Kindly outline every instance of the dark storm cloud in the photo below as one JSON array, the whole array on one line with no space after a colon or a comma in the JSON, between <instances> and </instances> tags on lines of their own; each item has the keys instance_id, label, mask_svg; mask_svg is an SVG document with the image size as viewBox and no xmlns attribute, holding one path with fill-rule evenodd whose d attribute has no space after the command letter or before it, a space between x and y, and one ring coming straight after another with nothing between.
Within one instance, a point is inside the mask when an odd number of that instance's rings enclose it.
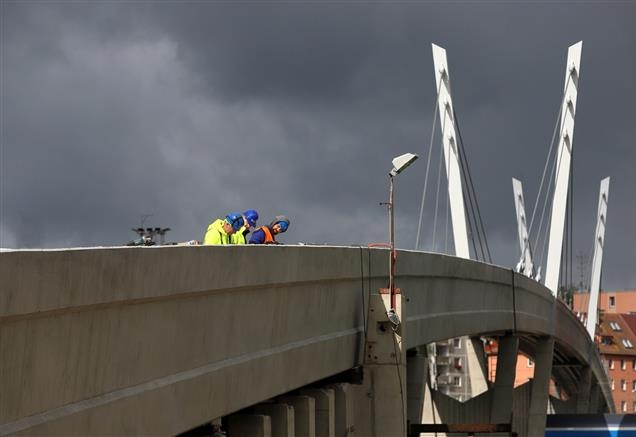
<instances>
[{"instance_id":1,"label":"dark storm cloud","mask_svg":"<svg viewBox=\"0 0 636 437\"><path fill-rule=\"evenodd\" d=\"M518 249L510 180L513 176L523 180L529 214L537 192L562 93L567 46L584 39L575 136L575 253L591 251L600 178L612 176L604 268L605 287L633 287L636 275L633 263L634 168L634 81L636 33L631 23L636 7L628 3L593 4L339 3L140 2L136 3L4 2L2 8L2 246L39 247L120 243L133 236L127 229L138 224L140 214L154 213L148 224L173 227L173 239L200 238L210 219L234 209L256 207L264 218L283 212L292 216L292 227L284 238L287 242L366 243L386 240L386 212L378 203L387 200L387 174L392 157L410 150L421 155L420 161L397 179L398 246L413 248L435 101L435 89L430 42L447 48L455 104L495 263L515 265ZM435 193L428 192L423 241L430 245ZM428 190L435 190L439 140L436 144ZM445 203L441 201L437 243L445 237Z\"/></svg>"}]
</instances>

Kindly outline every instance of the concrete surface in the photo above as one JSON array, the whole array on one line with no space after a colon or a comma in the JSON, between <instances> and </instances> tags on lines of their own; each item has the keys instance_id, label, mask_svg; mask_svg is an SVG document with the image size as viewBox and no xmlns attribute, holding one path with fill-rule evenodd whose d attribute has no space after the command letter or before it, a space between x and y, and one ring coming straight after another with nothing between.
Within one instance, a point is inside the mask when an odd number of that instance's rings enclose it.
<instances>
[{"instance_id":1,"label":"concrete surface","mask_svg":"<svg viewBox=\"0 0 636 437\"><path fill-rule=\"evenodd\" d=\"M355 247L303 246L167 246L147 247L9 251L0 253L0 435L175 434L362 364L365 323L370 293L388 285L388 250ZM511 332L523 338L519 349L532 356L538 337L549 336L555 339L554 361L589 365L593 389L600 389L599 409L611 398L600 358L579 321L562 303L556 302L546 288L505 268L437 254L399 251L396 283L407 299L407 348L453 337ZM579 377L579 373L559 373L565 387Z\"/></svg>"}]
</instances>

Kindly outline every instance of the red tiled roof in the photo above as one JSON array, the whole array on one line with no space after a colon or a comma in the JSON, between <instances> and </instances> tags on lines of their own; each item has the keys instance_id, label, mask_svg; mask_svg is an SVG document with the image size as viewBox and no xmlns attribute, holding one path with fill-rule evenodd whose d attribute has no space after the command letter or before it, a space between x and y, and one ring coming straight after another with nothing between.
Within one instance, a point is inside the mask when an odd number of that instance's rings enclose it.
<instances>
[{"instance_id":1,"label":"red tiled roof","mask_svg":"<svg viewBox=\"0 0 636 437\"><path fill-rule=\"evenodd\" d=\"M636 314L621 314L622 319L624 320L626 324L630 329L632 333L632 335L636 336Z\"/></svg>"},{"instance_id":2,"label":"red tiled roof","mask_svg":"<svg viewBox=\"0 0 636 437\"><path fill-rule=\"evenodd\" d=\"M618 314L606 313L601 315L599 330L599 334L601 337L601 341L599 345L600 352L603 354L610 354L636 356L636 315ZM611 344L605 344L604 340L611 340ZM620 327L620 330L613 329L612 325ZM629 343L633 347L627 347L625 340Z\"/></svg>"}]
</instances>

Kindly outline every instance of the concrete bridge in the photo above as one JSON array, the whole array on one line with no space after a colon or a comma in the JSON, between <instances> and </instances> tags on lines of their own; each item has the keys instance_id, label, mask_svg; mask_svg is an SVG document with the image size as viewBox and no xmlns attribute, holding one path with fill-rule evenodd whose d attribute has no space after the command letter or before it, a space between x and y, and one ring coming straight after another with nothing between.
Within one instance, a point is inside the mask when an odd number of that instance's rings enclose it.
<instances>
[{"instance_id":1,"label":"concrete bridge","mask_svg":"<svg viewBox=\"0 0 636 437\"><path fill-rule=\"evenodd\" d=\"M164 246L158 247L7 251L0 254L0 435L102 434L117 435L173 435L365 364L366 347L377 329L371 311L380 288L388 286L388 250L362 247L299 246ZM542 285L505 268L438 254L399 250L396 282L405 301L405 349L459 336L499 336L501 346L497 381L488 391L463 405L426 388L426 365L420 354L409 352L403 384L408 385L408 417L413 422L433 420L454 423L509 421L522 436L544 427L550 375L566 390L568 401L551 400L553 410L565 412L613 412L606 372L593 343L576 317ZM361 385L350 385L349 422L356 421L354 436L380 435L369 422L374 400L367 372ZM536 359L534 383L513 391L508 364L519 350ZM533 415L544 421L532 429ZM427 419L424 409L435 413Z\"/></svg>"}]
</instances>

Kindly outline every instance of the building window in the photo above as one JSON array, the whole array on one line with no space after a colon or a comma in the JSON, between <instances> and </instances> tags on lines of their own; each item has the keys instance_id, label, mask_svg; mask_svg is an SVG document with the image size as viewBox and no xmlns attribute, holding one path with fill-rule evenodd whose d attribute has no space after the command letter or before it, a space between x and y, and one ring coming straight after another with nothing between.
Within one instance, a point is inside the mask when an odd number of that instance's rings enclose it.
<instances>
[{"instance_id":1,"label":"building window","mask_svg":"<svg viewBox=\"0 0 636 437\"><path fill-rule=\"evenodd\" d=\"M621 401L621 412L627 412L627 402L625 401Z\"/></svg>"},{"instance_id":2,"label":"building window","mask_svg":"<svg viewBox=\"0 0 636 437\"><path fill-rule=\"evenodd\" d=\"M615 390L615 386L614 381L613 379L610 379L611 385L611 390L613 391Z\"/></svg>"},{"instance_id":3,"label":"building window","mask_svg":"<svg viewBox=\"0 0 636 437\"><path fill-rule=\"evenodd\" d=\"M454 376L453 379L453 385L457 387L461 387L462 385L461 381L461 377L457 376Z\"/></svg>"},{"instance_id":4,"label":"building window","mask_svg":"<svg viewBox=\"0 0 636 437\"><path fill-rule=\"evenodd\" d=\"M527 360L527 367L529 368L534 367L534 363L533 359L529 358Z\"/></svg>"},{"instance_id":5,"label":"building window","mask_svg":"<svg viewBox=\"0 0 636 437\"><path fill-rule=\"evenodd\" d=\"M627 381L625 379L621 379L621 390L623 391L627 391Z\"/></svg>"},{"instance_id":6,"label":"building window","mask_svg":"<svg viewBox=\"0 0 636 437\"><path fill-rule=\"evenodd\" d=\"M456 348L461 349L461 338L457 338L453 339L453 347Z\"/></svg>"},{"instance_id":7,"label":"building window","mask_svg":"<svg viewBox=\"0 0 636 437\"><path fill-rule=\"evenodd\" d=\"M622 370L626 370L626 364L625 360L621 359L620 362L621 371Z\"/></svg>"},{"instance_id":8,"label":"building window","mask_svg":"<svg viewBox=\"0 0 636 437\"><path fill-rule=\"evenodd\" d=\"M454 359L454 368L460 370L462 369L462 362L461 357L457 357L455 358Z\"/></svg>"},{"instance_id":9,"label":"building window","mask_svg":"<svg viewBox=\"0 0 636 437\"><path fill-rule=\"evenodd\" d=\"M633 401L633 411L636 412L636 401Z\"/></svg>"},{"instance_id":10,"label":"building window","mask_svg":"<svg viewBox=\"0 0 636 437\"><path fill-rule=\"evenodd\" d=\"M632 361L632 370L636 370L636 359L635 359L633 360Z\"/></svg>"},{"instance_id":11,"label":"building window","mask_svg":"<svg viewBox=\"0 0 636 437\"><path fill-rule=\"evenodd\" d=\"M636 392L636 380L633 380L632 383L632 392Z\"/></svg>"},{"instance_id":12,"label":"building window","mask_svg":"<svg viewBox=\"0 0 636 437\"><path fill-rule=\"evenodd\" d=\"M610 308L614 308L615 306L615 296L609 296L609 306Z\"/></svg>"},{"instance_id":13,"label":"building window","mask_svg":"<svg viewBox=\"0 0 636 437\"><path fill-rule=\"evenodd\" d=\"M615 331L620 331L622 330L620 326L617 322L609 322L610 327Z\"/></svg>"},{"instance_id":14,"label":"building window","mask_svg":"<svg viewBox=\"0 0 636 437\"><path fill-rule=\"evenodd\" d=\"M601 339L601 344L606 345L611 345L613 344L612 337L610 336L602 336Z\"/></svg>"},{"instance_id":15,"label":"building window","mask_svg":"<svg viewBox=\"0 0 636 437\"><path fill-rule=\"evenodd\" d=\"M614 368L614 361L611 359L609 359L608 362L608 366L610 370L613 370Z\"/></svg>"},{"instance_id":16,"label":"building window","mask_svg":"<svg viewBox=\"0 0 636 437\"><path fill-rule=\"evenodd\" d=\"M629 339L622 339L622 342L625 348L633 348L633 345Z\"/></svg>"}]
</instances>

